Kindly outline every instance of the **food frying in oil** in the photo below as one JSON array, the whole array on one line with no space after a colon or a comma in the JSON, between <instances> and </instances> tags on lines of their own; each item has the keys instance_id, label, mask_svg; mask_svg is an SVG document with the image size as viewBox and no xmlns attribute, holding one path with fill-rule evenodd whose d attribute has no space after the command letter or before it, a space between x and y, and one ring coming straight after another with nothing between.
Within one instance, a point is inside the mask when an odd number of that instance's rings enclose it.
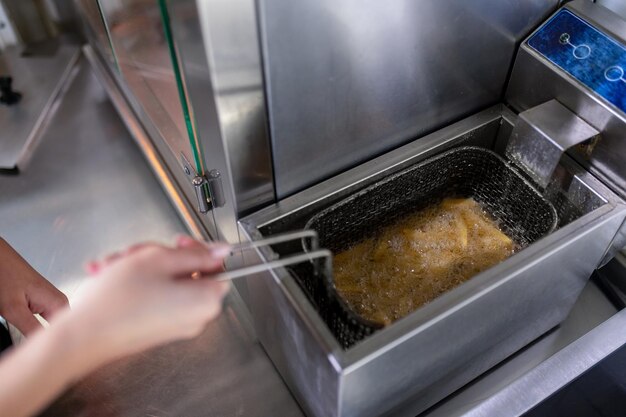
<instances>
[{"instance_id":1,"label":"food frying in oil","mask_svg":"<svg viewBox=\"0 0 626 417\"><path fill-rule=\"evenodd\" d=\"M496 221L489 216L476 201L470 198L448 198L439 203L404 218L384 228L371 237L334 256L334 283L341 297L363 318L386 325L402 317L466 281L473 276L511 256L518 248L517 244L500 230Z\"/></svg>"}]
</instances>

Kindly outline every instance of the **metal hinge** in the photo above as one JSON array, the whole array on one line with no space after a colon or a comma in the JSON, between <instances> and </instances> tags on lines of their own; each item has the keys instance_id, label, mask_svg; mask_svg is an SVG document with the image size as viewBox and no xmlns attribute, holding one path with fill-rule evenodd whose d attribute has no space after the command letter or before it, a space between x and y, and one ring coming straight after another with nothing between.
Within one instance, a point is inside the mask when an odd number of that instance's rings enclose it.
<instances>
[{"instance_id":1,"label":"metal hinge","mask_svg":"<svg viewBox=\"0 0 626 417\"><path fill-rule=\"evenodd\" d=\"M188 161L185 156L181 153L181 159L183 166L183 170L190 180L195 190L197 201L197 208L200 213L206 213L215 208L222 207L225 203L225 201L220 173L216 170L211 170L205 175L201 175L195 172Z\"/></svg>"},{"instance_id":2,"label":"metal hinge","mask_svg":"<svg viewBox=\"0 0 626 417\"><path fill-rule=\"evenodd\" d=\"M194 186L198 203L198 211L201 213L205 213L215 208L223 206L225 202L224 199L223 190L220 173L216 170L211 170L206 176L198 175L192 179L192 185Z\"/></svg>"}]
</instances>

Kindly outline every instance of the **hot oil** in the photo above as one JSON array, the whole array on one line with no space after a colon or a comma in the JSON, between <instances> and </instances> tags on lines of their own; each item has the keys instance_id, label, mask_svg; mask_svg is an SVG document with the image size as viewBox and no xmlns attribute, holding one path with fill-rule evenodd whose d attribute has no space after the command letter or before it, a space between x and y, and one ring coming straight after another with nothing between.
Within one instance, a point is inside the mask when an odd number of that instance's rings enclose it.
<instances>
[{"instance_id":1,"label":"hot oil","mask_svg":"<svg viewBox=\"0 0 626 417\"><path fill-rule=\"evenodd\" d=\"M386 325L406 315L444 293L466 281L473 276L511 256L520 247L500 230L496 221L487 214L475 200L446 198L440 203L403 218L399 221L384 228L371 237L334 256L334 282L341 297L363 318Z\"/></svg>"}]
</instances>

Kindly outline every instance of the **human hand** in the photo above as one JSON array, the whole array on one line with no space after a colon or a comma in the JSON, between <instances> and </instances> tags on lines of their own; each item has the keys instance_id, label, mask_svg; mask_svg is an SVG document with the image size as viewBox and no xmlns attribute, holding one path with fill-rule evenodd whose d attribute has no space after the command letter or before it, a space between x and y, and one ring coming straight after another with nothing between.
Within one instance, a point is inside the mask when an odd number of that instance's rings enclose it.
<instances>
[{"instance_id":1,"label":"human hand","mask_svg":"<svg viewBox=\"0 0 626 417\"><path fill-rule=\"evenodd\" d=\"M7 242L0 238L0 315L24 334L28 336L42 326L33 314L39 314L48 321L58 312L68 306L67 297L44 278L25 261Z\"/></svg>"},{"instance_id":2,"label":"human hand","mask_svg":"<svg viewBox=\"0 0 626 417\"><path fill-rule=\"evenodd\" d=\"M192 279L192 274L198 273L207 274L216 273L222 270L222 263L230 248L223 244L205 244L183 236L178 241L177 247L172 248L157 244L141 244L88 265L89 269L95 276L81 297L74 303L72 311L67 313L65 319L76 338L89 340L89 349L93 349L98 361L102 362L133 353L164 343L178 339L194 337L202 331L207 323L221 312L222 301L229 289L229 283L213 281L209 278Z\"/></svg>"}]
</instances>

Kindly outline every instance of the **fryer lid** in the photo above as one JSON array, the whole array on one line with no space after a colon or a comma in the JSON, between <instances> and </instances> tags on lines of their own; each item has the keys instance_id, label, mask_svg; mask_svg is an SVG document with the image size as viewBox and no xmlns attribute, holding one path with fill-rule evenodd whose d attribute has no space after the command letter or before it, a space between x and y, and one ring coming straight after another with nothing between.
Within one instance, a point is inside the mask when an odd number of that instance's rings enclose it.
<instances>
[{"instance_id":1,"label":"fryer lid","mask_svg":"<svg viewBox=\"0 0 626 417\"><path fill-rule=\"evenodd\" d=\"M555 207L539 193L530 183L494 152L479 147L459 147L431 158L385 178L314 215L304 228L318 231L321 246L336 252L343 251L371 234L376 229L392 222L409 213L420 210L447 197L473 197L495 219L506 234L524 248L554 230L559 222ZM292 269L295 279L339 342L344 348L348 348L382 327L363 318L353 311L337 292L332 276L319 274L311 264L302 264Z\"/></svg>"}]
</instances>

